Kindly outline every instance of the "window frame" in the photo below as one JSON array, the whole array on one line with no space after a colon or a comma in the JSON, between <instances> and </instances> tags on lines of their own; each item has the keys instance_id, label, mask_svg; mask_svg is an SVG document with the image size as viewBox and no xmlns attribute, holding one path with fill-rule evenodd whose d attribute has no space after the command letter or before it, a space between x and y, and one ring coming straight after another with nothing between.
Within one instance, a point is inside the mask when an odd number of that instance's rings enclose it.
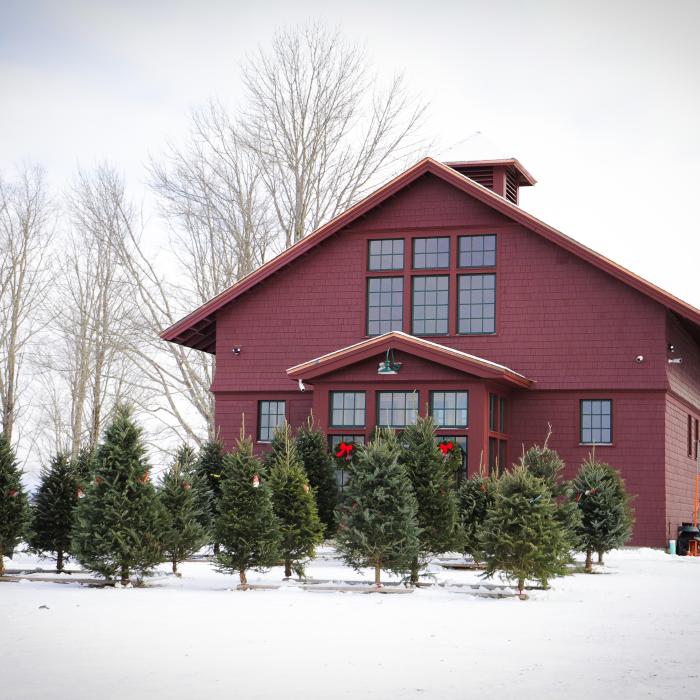
<instances>
[{"instance_id":1,"label":"window frame","mask_svg":"<svg viewBox=\"0 0 700 700\"><path fill-rule=\"evenodd\" d=\"M417 420L420 414L420 390L406 390L380 389L375 392L376 416L376 427L387 427L399 430L403 429L409 425L415 424L405 422L399 426L392 423L387 424L383 424L380 419L381 415L381 394L391 394L416 395L416 401L415 412ZM393 406L393 397L391 410L393 419L393 413L395 409ZM408 409L404 406L404 420L405 414Z\"/></svg>"},{"instance_id":2,"label":"window frame","mask_svg":"<svg viewBox=\"0 0 700 700\"><path fill-rule=\"evenodd\" d=\"M265 427L268 432L268 439L262 439L262 418L263 414L262 407L264 403L271 404L269 403L283 404L283 413L281 414L277 412L273 414L268 413L267 416L273 415L278 416L282 415L283 419L283 422L287 420L287 403L286 399L259 399L257 407L257 442L263 444L270 444L275 430L280 424L276 424L274 427L269 425Z\"/></svg>"},{"instance_id":3,"label":"window frame","mask_svg":"<svg viewBox=\"0 0 700 700\"><path fill-rule=\"evenodd\" d=\"M365 446L366 442L366 435L359 433L328 433L327 438L328 448L331 454L334 464L334 473L338 490L342 497L349 479L346 481L347 466L351 460L342 460L334 455L337 445L333 446L333 441L336 437L339 442L350 442L354 445L360 444Z\"/></svg>"},{"instance_id":4,"label":"window frame","mask_svg":"<svg viewBox=\"0 0 700 700\"><path fill-rule=\"evenodd\" d=\"M417 236L412 238L412 245L411 270L449 270L452 266L452 236L448 235L446 236ZM424 266L418 267L416 264L416 243L419 241L432 241L446 240L448 248L446 253L447 257L447 265ZM438 251L434 254L438 257L445 254ZM429 255L424 252L417 255Z\"/></svg>"},{"instance_id":5,"label":"window frame","mask_svg":"<svg viewBox=\"0 0 700 700\"><path fill-rule=\"evenodd\" d=\"M473 335L496 335L497 331L498 307L498 298L497 294L498 288L497 272L490 272L462 273L457 273L456 296L456 335L466 336ZM460 329L462 321L461 312L462 303L461 305L460 295L462 291L461 280L468 277L470 278L479 277L493 277L493 289L494 297L493 302L488 303L493 305L493 330L468 331L464 331ZM477 319L471 317L463 319L470 322ZM470 301L466 306L470 307L477 305ZM480 302L483 314L484 301ZM491 319L482 315L481 317L482 323L485 318ZM469 288L469 292L476 291ZM483 293L483 284L481 290Z\"/></svg>"},{"instance_id":6,"label":"window frame","mask_svg":"<svg viewBox=\"0 0 700 700\"><path fill-rule=\"evenodd\" d=\"M579 446L614 446L614 412L613 399L609 398L583 398L579 399ZM583 432L584 428L583 423L584 415L605 415L604 413L596 414L591 413L585 414L583 409L586 402L590 403L595 401L608 403L610 407L609 415L610 419L609 436L610 440L606 442L583 441L584 436ZM592 426L586 429L591 430L595 430ZM601 431L606 430L601 427Z\"/></svg>"},{"instance_id":7,"label":"window frame","mask_svg":"<svg viewBox=\"0 0 700 700\"><path fill-rule=\"evenodd\" d=\"M447 390L438 389L438 390L429 390L429 413L435 422L438 430L448 429L463 430L467 430L469 427L469 390L465 389ZM457 412L461 409L457 409L456 396L458 394L465 394L467 399L466 408L466 425L448 424L444 425L438 424L434 416L434 394L455 394L455 407L454 411L456 419ZM443 411L448 410L443 408Z\"/></svg>"},{"instance_id":8,"label":"window frame","mask_svg":"<svg viewBox=\"0 0 700 700\"><path fill-rule=\"evenodd\" d=\"M375 276L369 275L366 279L365 322L365 335L368 337L377 337L393 330L403 330L405 305L405 275L393 275ZM401 302L400 306L401 312L401 318L399 322L399 328L390 328L389 330L376 333L370 333L370 323L381 323L381 319L375 320L370 320L370 308L385 308L381 306L370 307L370 294L375 292L370 292L370 285L375 280L381 281L386 279L393 280L401 280ZM390 325L393 323L393 319L389 319ZM389 294L399 293L393 291ZM397 308L392 304L391 308ZM382 293L380 288L379 294Z\"/></svg>"},{"instance_id":9,"label":"window frame","mask_svg":"<svg viewBox=\"0 0 700 700\"><path fill-rule=\"evenodd\" d=\"M457 265L458 269L463 270L493 269L497 267L498 241L498 237L496 233L477 233L473 234L468 234L458 235L457 240ZM493 238L494 242L493 257L494 257L493 264L471 265L462 264L462 254L461 241L464 239L474 239L476 238ZM473 249L468 252L473 254ZM482 254L485 249L482 248Z\"/></svg>"},{"instance_id":10,"label":"window frame","mask_svg":"<svg viewBox=\"0 0 700 700\"><path fill-rule=\"evenodd\" d=\"M362 390L358 391L352 390L332 390L328 392L329 409L328 424L330 429L365 429L367 422L367 390ZM364 405L363 409L364 420L362 424L337 424L333 422L333 413L334 409L333 402L334 396L338 394L344 394L362 395L364 398ZM358 409L353 406L353 415L354 417ZM343 404L342 413L346 410Z\"/></svg>"},{"instance_id":11,"label":"window frame","mask_svg":"<svg viewBox=\"0 0 700 700\"><path fill-rule=\"evenodd\" d=\"M376 238L367 240L367 272L384 272L405 271L405 238ZM399 254L393 252L393 244L399 242L402 244L401 261L401 267L383 267L373 268L371 265L372 257L379 257L380 259L385 255L382 253L373 256L371 251L373 243L383 243L386 242L392 242L392 253L389 254L392 259Z\"/></svg>"},{"instance_id":12,"label":"window frame","mask_svg":"<svg viewBox=\"0 0 700 700\"><path fill-rule=\"evenodd\" d=\"M450 275L446 274L430 275L418 274L411 277L411 294L410 298L411 310L411 333L415 336L419 337L442 336L448 336L450 329L450 313L451 309L450 300ZM445 305L439 304L434 305L437 308L446 308L446 318L442 319L435 318L436 326L438 321L445 321L446 332L431 332L419 333L415 331L415 324L416 320L415 315L415 292L415 283L417 279L421 279L425 280L432 279L438 279L441 278L447 281L447 290L436 290L436 294L442 291L446 291L447 295L447 302ZM422 318L423 324L428 319ZM427 309L427 305L423 304L422 307ZM423 294L428 293L424 289Z\"/></svg>"}]
</instances>

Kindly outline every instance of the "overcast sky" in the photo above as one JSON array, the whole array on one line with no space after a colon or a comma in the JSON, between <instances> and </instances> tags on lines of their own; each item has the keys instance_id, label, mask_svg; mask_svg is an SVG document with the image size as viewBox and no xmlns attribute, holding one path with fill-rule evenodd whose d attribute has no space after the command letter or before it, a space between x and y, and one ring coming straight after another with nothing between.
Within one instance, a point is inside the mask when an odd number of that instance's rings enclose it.
<instances>
[{"instance_id":1,"label":"overcast sky","mask_svg":"<svg viewBox=\"0 0 700 700\"><path fill-rule=\"evenodd\" d=\"M442 146L434 156L465 159L487 155L476 151L474 133L481 131L499 153L518 157L539 183L523 192L521 207L693 304L700 307L699 243L697 218L700 105L700 1L634 1L455 1L352 2L171 0L69 1L0 0L0 171L28 159L45 165L55 189L63 187L78 163L87 166L106 158L122 169L136 195L144 189L147 154L158 154L167 138L178 140L186 130L189 112L215 94L234 104L241 94L238 66L247 53L267 42L277 27L318 19L342 29L350 40L362 43L378 69L386 75L403 71L410 87L431 102L426 134Z\"/></svg>"}]
</instances>

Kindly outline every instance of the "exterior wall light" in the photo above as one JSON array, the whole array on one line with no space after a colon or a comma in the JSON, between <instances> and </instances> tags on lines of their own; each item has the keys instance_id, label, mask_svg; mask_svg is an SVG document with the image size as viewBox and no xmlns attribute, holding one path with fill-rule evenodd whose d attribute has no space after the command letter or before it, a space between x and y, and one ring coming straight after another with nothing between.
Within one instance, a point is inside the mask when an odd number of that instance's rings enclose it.
<instances>
[{"instance_id":1,"label":"exterior wall light","mask_svg":"<svg viewBox=\"0 0 700 700\"><path fill-rule=\"evenodd\" d=\"M378 375L396 375L399 371L401 366L401 362L396 362L394 358L393 350L389 349L387 351L385 360L379 363L378 370Z\"/></svg>"}]
</instances>

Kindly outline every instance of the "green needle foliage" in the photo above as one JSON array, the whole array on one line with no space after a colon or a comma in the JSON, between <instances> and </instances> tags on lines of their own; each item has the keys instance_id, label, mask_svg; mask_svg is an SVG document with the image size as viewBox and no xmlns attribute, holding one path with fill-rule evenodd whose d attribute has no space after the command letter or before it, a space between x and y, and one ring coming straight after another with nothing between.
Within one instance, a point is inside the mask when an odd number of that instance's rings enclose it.
<instances>
[{"instance_id":1,"label":"green needle foliage","mask_svg":"<svg viewBox=\"0 0 700 700\"><path fill-rule=\"evenodd\" d=\"M201 523L201 517L198 478L194 468L194 451L186 445L179 449L172 464L164 474L158 494L166 515L164 524L162 540L165 554L172 565L172 572L177 574L177 564L196 552L207 542L207 533Z\"/></svg>"},{"instance_id":2,"label":"green needle foliage","mask_svg":"<svg viewBox=\"0 0 700 700\"><path fill-rule=\"evenodd\" d=\"M30 547L37 553L52 552L56 554L56 570L60 573L64 568L64 557L70 552L71 534L74 522L75 509L82 491L75 466L65 454L58 454L51 461L49 468L42 469L40 484L32 504L32 519L29 536Z\"/></svg>"},{"instance_id":3,"label":"green needle foliage","mask_svg":"<svg viewBox=\"0 0 700 700\"><path fill-rule=\"evenodd\" d=\"M291 427L286 421L274 429L270 443L270 450L265 453L262 459L264 468L268 475L274 463L281 457L284 457L289 443L294 443L294 439Z\"/></svg>"},{"instance_id":4,"label":"green needle foliage","mask_svg":"<svg viewBox=\"0 0 700 700\"><path fill-rule=\"evenodd\" d=\"M252 442L248 439L241 439L233 451L225 456L223 468L225 477L222 482L219 510L215 525L215 535L222 548L216 558L219 570L230 573L238 573L242 587L247 585L246 570L251 569L261 571L269 568L276 563L281 555L278 522L273 512L272 495L269 486L263 478L261 462L254 457Z\"/></svg>"},{"instance_id":5,"label":"green needle foliage","mask_svg":"<svg viewBox=\"0 0 700 700\"><path fill-rule=\"evenodd\" d=\"M381 569L402 574L410 570L419 553L420 529L416 519L418 508L415 496L405 469L398 461L398 452L393 431L379 431L374 439L366 446L358 446L357 453L350 466L351 479L346 489L346 500L340 508L339 526L336 538L337 548L346 563L357 570L366 567L374 568L376 585L381 586Z\"/></svg>"},{"instance_id":6,"label":"green needle foliage","mask_svg":"<svg viewBox=\"0 0 700 700\"><path fill-rule=\"evenodd\" d=\"M485 478L478 473L462 482L458 492L460 516L462 531L464 551L472 557L477 563L483 560L480 535L489 508L492 504L497 486L497 482L493 477Z\"/></svg>"},{"instance_id":7,"label":"green needle foliage","mask_svg":"<svg viewBox=\"0 0 700 700\"><path fill-rule=\"evenodd\" d=\"M541 479L534 476L522 465L518 465L511 471L500 477L492 505L488 509L487 516L481 529L480 541L486 567L484 576L491 577L497 572L501 572L509 579L515 581L522 597L526 579L538 580L542 586L547 587L550 578L566 573L567 564L571 562L568 533L559 520L557 506L546 483Z\"/></svg>"},{"instance_id":8,"label":"green needle foliage","mask_svg":"<svg viewBox=\"0 0 700 700\"><path fill-rule=\"evenodd\" d=\"M324 528L324 537L330 537L335 531L336 524L335 517L335 511L338 501L338 488L335 473L333 458L328 450L327 439L324 433L310 419L300 430L296 438L296 448L305 470L310 484L315 493L319 516Z\"/></svg>"},{"instance_id":9,"label":"green needle foliage","mask_svg":"<svg viewBox=\"0 0 700 700\"><path fill-rule=\"evenodd\" d=\"M278 449L274 459L269 468L269 478L272 491L274 512L279 522L282 552L286 577L290 577L293 569L299 576L303 576L303 561L315 555L315 547L323 541L323 526L319 518L315 498L286 423L281 432L285 436L284 449Z\"/></svg>"},{"instance_id":10,"label":"green needle foliage","mask_svg":"<svg viewBox=\"0 0 700 700\"><path fill-rule=\"evenodd\" d=\"M80 449L76 458L73 463L73 468L80 487L83 492L87 489L87 487L94 477L95 457L94 451L85 447Z\"/></svg>"},{"instance_id":11,"label":"green needle foliage","mask_svg":"<svg viewBox=\"0 0 700 700\"><path fill-rule=\"evenodd\" d=\"M0 433L0 575L4 575L4 556L12 557L15 548L25 535L30 516L29 503L21 482L22 472L18 466L15 454L9 441L4 433Z\"/></svg>"},{"instance_id":12,"label":"green needle foliage","mask_svg":"<svg viewBox=\"0 0 700 700\"><path fill-rule=\"evenodd\" d=\"M411 483L418 507L416 517L420 529L418 554L411 564L411 581L414 585L418 583L419 571L425 564L430 556L452 550L459 546L460 538L458 505L456 492L454 490L454 467L449 458L443 455L435 440L436 425L431 417L419 417L415 424L406 427L401 436L402 449L398 460L404 467Z\"/></svg>"},{"instance_id":13,"label":"green needle foliage","mask_svg":"<svg viewBox=\"0 0 700 700\"><path fill-rule=\"evenodd\" d=\"M586 553L585 571L590 573L592 569L592 552L598 552L600 562L604 553L625 544L631 536L634 520L630 497L627 493L622 479L617 471L608 464L596 461L592 454L581 467L573 483L574 495L574 503L578 508L581 518L579 529L580 550Z\"/></svg>"},{"instance_id":14,"label":"green needle foliage","mask_svg":"<svg viewBox=\"0 0 700 700\"><path fill-rule=\"evenodd\" d=\"M222 489L223 467L225 451L223 443L219 440L209 440L200 448L195 464L195 469L198 479L197 495L199 507L199 521L208 533L214 529L214 515L217 509ZM214 537L214 553L218 554L219 546Z\"/></svg>"},{"instance_id":15,"label":"green needle foliage","mask_svg":"<svg viewBox=\"0 0 700 700\"><path fill-rule=\"evenodd\" d=\"M129 407L121 406L116 409L113 421L106 430L103 441L98 447L95 460L95 476L84 497L78 504L72 542L72 551L84 567L111 579L119 572L122 584L128 583L130 574L137 573L140 578L163 560L162 535L164 523L164 512L151 482L140 428L134 423Z\"/></svg>"}]
</instances>

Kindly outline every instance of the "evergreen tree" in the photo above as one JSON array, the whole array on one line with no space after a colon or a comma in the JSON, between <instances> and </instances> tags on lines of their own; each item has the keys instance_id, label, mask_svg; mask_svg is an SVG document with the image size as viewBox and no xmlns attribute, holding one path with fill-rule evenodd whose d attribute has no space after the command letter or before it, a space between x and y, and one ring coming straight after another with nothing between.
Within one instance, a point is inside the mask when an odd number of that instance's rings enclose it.
<instances>
[{"instance_id":1,"label":"evergreen tree","mask_svg":"<svg viewBox=\"0 0 700 700\"><path fill-rule=\"evenodd\" d=\"M492 505L498 482L493 478L484 478L481 474L476 474L461 483L458 493L464 552L471 556L477 564L484 558L481 551L480 532L487 515L489 507Z\"/></svg>"},{"instance_id":2,"label":"evergreen tree","mask_svg":"<svg viewBox=\"0 0 700 700\"><path fill-rule=\"evenodd\" d=\"M511 471L500 477L493 501L480 532L480 544L486 565L485 576L490 577L499 571L517 582L518 589L522 597L526 579L535 579L547 588L549 578L566 573L566 565L571 561L568 534L558 518L556 504L546 483L541 479L534 476L522 465L518 465Z\"/></svg>"},{"instance_id":3,"label":"evergreen tree","mask_svg":"<svg viewBox=\"0 0 700 700\"><path fill-rule=\"evenodd\" d=\"M416 517L418 508L411 484L404 467L399 464L395 438L392 431L380 431L368 445L359 447L350 467L351 477L347 487L345 503L340 507L338 532L336 538L338 551L346 563L358 570L364 567L374 567L376 585L381 586L381 569L403 574L410 569L419 552L419 540L420 530Z\"/></svg>"},{"instance_id":4,"label":"evergreen tree","mask_svg":"<svg viewBox=\"0 0 700 700\"><path fill-rule=\"evenodd\" d=\"M72 541L72 552L85 568L99 573L109 579L119 572L122 584L128 583L131 572L142 576L163 560L162 536L164 521L164 512L151 482L140 429L134 422L129 407L119 406L97 450L95 461L95 476L85 495L78 503Z\"/></svg>"},{"instance_id":5,"label":"evergreen tree","mask_svg":"<svg viewBox=\"0 0 700 700\"><path fill-rule=\"evenodd\" d=\"M323 541L323 527L319 518L315 498L290 433L289 429L280 432L285 435L284 450L278 449L274 460L269 467L269 477L273 501L273 508L279 523L281 546L285 569L285 576L290 577L293 569L299 576L303 576L303 561L314 555L316 546Z\"/></svg>"},{"instance_id":6,"label":"evergreen tree","mask_svg":"<svg viewBox=\"0 0 700 700\"><path fill-rule=\"evenodd\" d=\"M86 491L87 487L93 479L95 452L90 449L85 447L80 449L76 458L73 463L73 468L80 488L82 492Z\"/></svg>"},{"instance_id":7,"label":"evergreen tree","mask_svg":"<svg viewBox=\"0 0 700 700\"><path fill-rule=\"evenodd\" d=\"M201 447L195 463L195 471L197 475L197 484L196 493L199 509L199 521L208 533L214 529L214 515L217 510L222 488L223 466L225 452L223 443L219 440L210 440ZM214 553L218 554L219 546L214 537Z\"/></svg>"},{"instance_id":8,"label":"evergreen tree","mask_svg":"<svg viewBox=\"0 0 700 700\"><path fill-rule=\"evenodd\" d=\"M457 497L453 488L454 480L454 467L447 455L443 455L435 440L435 423L431 417L419 417L415 424L407 426L402 434L399 461L404 467L411 483L417 503L416 517L420 529L418 553L411 566L411 584L418 584L419 570L430 556L452 550L459 545L459 519Z\"/></svg>"},{"instance_id":9,"label":"evergreen tree","mask_svg":"<svg viewBox=\"0 0 700 700\"><path fill-rule=\"evenodd\" d=\"M296 447L311 486L314 491L317 503L319 517L324 527L324 536L329 537L335 532L335 510L338 500L338 490L333 459L328 450L326 436L309 418L308 422L300 429L296 439Z\"/></svg>"},{"instance_id":10,"label":"evergreen tree","mask_svg":"<svg viewBox=\"0 0 700 700\"><path fill-rule=\"evenodd\" d=\"M270 444L270 448L263 456L263 465L264 469L268 474L275 462L284 457L286 453L288 444L295 441L293 436L291 427L285 420L281 425L277 426L273 432Z\"/></svg>"},{"instance_id":11,"label":"evergreen tree","mask_svg":"<svg viewBox=\"0 0 700 700\"><path fill-rule=\"evenodd\" d=\"M217 541L221 543L221 550L217 556L218 569L226 572L239 574L241 586L247 585L246 569L264 570L274 565L281 555L278 522L273 512L272 497L269 487L262 475L262 465L253 455L252 441L242 438L234 450L225 456L223 468L225 477L222 481L222 487L218 514L215 524L215 534Z\"/></svg>"},{"instance_id":12,"label":"evergreen tree","mask_svg":"<svg viewBox=\"0 0 700 700\"><path fill-rule=\"evenodd\" d=\"M64 568L64 558L69 552L75 509L82 491L76 474L75 465L71 463L65 454L58 454L52 460L48 469L42 469L41 482L32 504L32 518L29 536L30 547L38 553L51 552L56 553L56 570L60 573Z\"/></svg>"},{"instance_id":13,"label":"evergreen tree","mask_svg":"<svg viewBox=\"0 0 700 700\"><path fill-rule=\"evenodd\" d=\"M21 482L22 472L18 466L14 451L9 440L4 433L0 433L0 575L4 575L4 556L12 557L15 548L25 535L30 516L28 499Z\"/></svg>"},{"instance_id":14,"label":"evergreen tree","mask_svg":"<svg viewBox=\"0 0 700 700\"><path fill-rule=\"evenodd\" d=\"M163 531L163 548L168 559L172 564L172 571L177 575L177 564L200 549L207 542L207 533L201 523L200 503L198 501L198 478L194 468L194 451L186 445L179 449L172 464L164 474L158 496L166 514Z\"/></svg>"},{"instance_id":15,"label":"evergreen tree","mask_svg":"<svg viewBox=\"0 0 700 700\"><path fill-rule=\"evenodd\" d=\"M634 520L629 496L624 487L624 483L618 473L607 464L596 461L592 454L587 461L583 463L574 481L575 502L581 515L579 533L580 549L586 552L585 571L590 573L592 569L592 552L603 553L625 544L630 538Z\"/></svg>"}]
</instances>

